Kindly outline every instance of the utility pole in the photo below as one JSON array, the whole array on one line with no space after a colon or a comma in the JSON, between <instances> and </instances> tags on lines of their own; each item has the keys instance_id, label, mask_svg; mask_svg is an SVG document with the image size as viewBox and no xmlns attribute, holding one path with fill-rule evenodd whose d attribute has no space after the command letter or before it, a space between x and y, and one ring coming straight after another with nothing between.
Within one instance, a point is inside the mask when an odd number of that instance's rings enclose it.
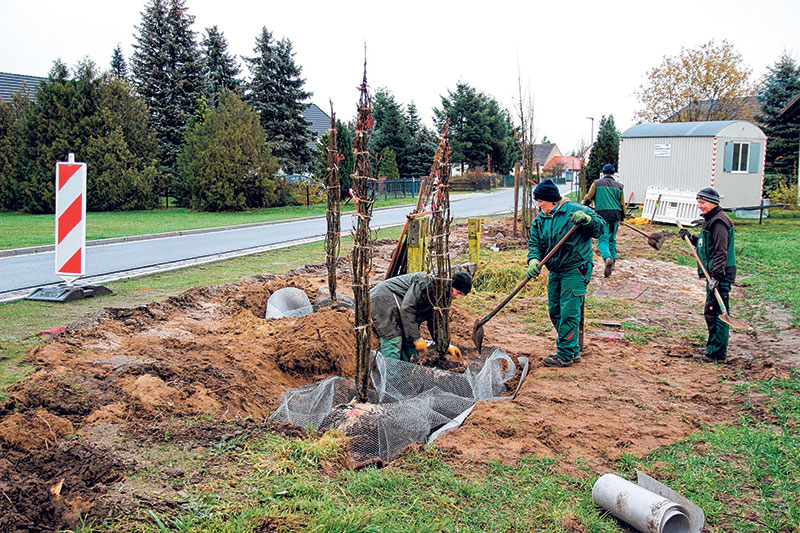
<instances>
[{"instance_id":1,"label":"utility pole","mask_svg":"<svg viewBox=\"0 0 800 533\"><path fill-rule=\"evenodd\" d=\"M594 117L585 117L591 121L590 134L589 143L588 143L590 147L593 143L593 131Z\"/></svg>"}]
</instances>

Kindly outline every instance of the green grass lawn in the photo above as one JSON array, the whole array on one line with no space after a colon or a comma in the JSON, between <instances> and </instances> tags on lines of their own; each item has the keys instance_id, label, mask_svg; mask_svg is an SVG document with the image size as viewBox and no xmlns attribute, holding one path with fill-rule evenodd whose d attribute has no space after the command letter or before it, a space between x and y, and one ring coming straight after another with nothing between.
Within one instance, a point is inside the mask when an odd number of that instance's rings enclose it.
<instances>
[{"instance_id":1,"label":"green grass lawn","mask_svg":"<svg viewBox=\"0 0 800 533\"><path fill-rule=\"evenodd\" d=\"M91 240L184 230L230 226L325 215L327 207L323 204L309 206L295 206L261 209L241 212L212 213L191 211L185 208L172 208L165 210L114 212L89 212L86 216L86 239ZM52 245L54 241L54 215L33 215L4 212L0 212L0 249L45 245ZM390 198L385 200L380 199L375 202L375 208L390 207L398 205L410 205L417 201L411 197ZM352 202L347 202L342 205L342 213L353 211Z\"/></svg>"}]
</instances>

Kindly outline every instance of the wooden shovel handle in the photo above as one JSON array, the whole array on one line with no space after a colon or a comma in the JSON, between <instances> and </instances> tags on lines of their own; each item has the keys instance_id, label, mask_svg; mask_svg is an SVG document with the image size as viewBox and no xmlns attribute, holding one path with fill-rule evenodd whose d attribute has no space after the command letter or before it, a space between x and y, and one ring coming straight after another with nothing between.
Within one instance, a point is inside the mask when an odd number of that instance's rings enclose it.
<instances>
[{"instance_id":1,"label":"wooden shovel handle","mask_svg":"<svg viewBox=\"0 0 800 533\"><path fill-rule=\"evenodd\" d=\"M509 295L504 298L496 307L475 326L476 330L481 327L487 322L509 302L528 282L531 279L526 276L513 290ZM578 227L578 224L574 224L570 229L558 242L544 258L539 263L540 268L545 264Z\"/></svg>"},{"instance_id":2,"label":"wooden shovel handle","mask_svg":"<svg viewBox=\"0 0 800 533\"><path fill-rule=\"evenodd\" d=\"M648 238L651 238L651 236L645 232L628 223L624 221L620 221L620 224Z\"/></svg>"},{"instance_id":3,"label":"wooden shovel handle","mask_svg":"<svg viewBox=\"0 0 800 533\"><path fill-rule=\"evenodd\" d=\"M707 270L705 266L700 259L695 247L691 242L691 241L687 235L684 239L689 245L693 255L696 261L700 267L708 284L711 282L711 277ZM716 299L719 305L722 312L728 312L721 297L716 287L715 287L713 291ZM679 221L677 221L677 225L679 230L684 228Z\"/></svg>"}]
</instances>

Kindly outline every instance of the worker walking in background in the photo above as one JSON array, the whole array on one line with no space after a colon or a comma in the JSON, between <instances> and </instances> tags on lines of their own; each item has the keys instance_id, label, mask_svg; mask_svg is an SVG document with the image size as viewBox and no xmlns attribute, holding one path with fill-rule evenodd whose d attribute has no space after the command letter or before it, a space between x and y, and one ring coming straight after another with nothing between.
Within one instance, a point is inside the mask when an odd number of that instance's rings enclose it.
<instances>
[{"instance_id":1,"label":"worker walking in background","mask_svg":"<svg viewBox=\"0 0 800 533\"><path fill-rule=\"evenodd\" d=\"M421 336L420 327L423 322L427 322L430 331L433 325L433 311L432 298L435 293L431 285L438 282L426 276L426 272L415 272L394 277L379 283L370 290L371 315L375 329L380 339L381 351L384 356L408 362L427 352L427 343ZM468 273L459 271L453 274L449 289L453 301L469 293L472 285L472 279ZM461 358L461 351L451 344L446 351L454 358Z\"/></svg>"},{"instance_id":2,"label":"worker walking in background","mask_svg":"<svg viewBox=\"0 0 800 533\"><path fill-rule=\"evenodd\" d=\"M557 352L541 359L546 366L566 367L580 361L579 330L582 306L593 269L591 239L604 234L605 221L592 209L562 198L556 184L550 179L545 179L534 188L534 196L540 211L531 224L526 274L530 279L540 274L540 262L570 229L574 225L580 226L545 264L549 272L547 291L549 316L557 332Z\"/></svg>"},{"instance_id":3,"label":"worker walking in background","mask_svg":"<svg viewBox=\"0 0 800 533\"><path fill-rule=\"evenodd\" d=\"M617 256L616 236L620 221L624 219L626 208L622 184L614 179L615 167L607 163L602 169L603 176L599 179L594 181L583 200L583 205L590 206L594 200L594 210L606 221L606 231L597 240L597 245L605 265L604 276L609 277L615 264Z\"/></svg>"},{"instance_id":4,"label":"worker walking in background","mask_svg":"<svg viewBox=\"0 0 800 533\"><path fill-rule=\"evenodd\" d=\"M712 278L706 285L707 294L704 311L704 317L707 324L708 336L705 353L695 355L694 359L704 362L722 362L726 359L729 336L729 326L718 318L721 312L718 302L713 293L715 287L718 291L728 313L730 312L729 295L731 286L735 280L736 268L734 245L734 224L720 207L720 195L714 188L702 188L696 195L698 207L704 220L699 236L695 237L682 227L679 234L683 240L688 236L692 243L696 246L699 258ZM702 270L698 264L698 276L704 278Z\"/></svg>"}]
</instances>

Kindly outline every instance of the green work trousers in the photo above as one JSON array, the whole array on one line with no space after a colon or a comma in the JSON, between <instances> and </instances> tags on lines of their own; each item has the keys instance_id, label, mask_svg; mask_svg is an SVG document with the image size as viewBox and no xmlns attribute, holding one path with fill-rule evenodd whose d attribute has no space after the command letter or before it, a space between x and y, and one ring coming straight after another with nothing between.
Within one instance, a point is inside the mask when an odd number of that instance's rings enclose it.
<instances>
[{"instance_id":1,"label":"green work trousers","mask_svg":"<svg viewBox=\"0 0 800 533\"><path fill-rule=\"evenodd\" d=\"M605 232L597 240L597 246L604 261L609 258L616 261L617 257L617 249L616 236L619 225L619 221L611 221L607 223Z\"/></svg>"},{"instance_id":2,"label":"green work trousers","mask_svg":"<svg viewBox=\"0 0 800 533\"><path fill-rule=\"evenodd\" d=\"M387 338L381 337L380 340L381 353L386 357L401 360L406 362L410 362L412 358L417 359L418 353L413 343L404 343L402 336L397 336L395 337Z\"/></svg>"},{"instance_id":3,"label":"green work trousers","mask_svg":"<svg viewBox=\"0 0 800 533\"><path fill-rule=\"evenodd\" d=\"M549 314L551 321L557 332L557 357L564 361L571 361L580 354L579 333L581 310L592 271L592 263L590 262L579 267L573 268L565 272L550 272L548 282L548 294Z\"/></svg>"},{"instance_id":4,"label":"green work trousers","mask_svg":"<svg viewBox=\"0 0 800 533\"><path fill-rule=\"evenodd\" d=\"M719 361L724 361L726 357L729 338L729 325L719 320L720 310L719 304L713 292L709 290L708 283L706 287L707 294L704 311L704 317L707 325L708 333L708 337L705 355L710 358ZM718 290L728 313L730 309L729 301L730 283L726 282L721 282L718 286Z\"/></svg>"}]
</instances>

